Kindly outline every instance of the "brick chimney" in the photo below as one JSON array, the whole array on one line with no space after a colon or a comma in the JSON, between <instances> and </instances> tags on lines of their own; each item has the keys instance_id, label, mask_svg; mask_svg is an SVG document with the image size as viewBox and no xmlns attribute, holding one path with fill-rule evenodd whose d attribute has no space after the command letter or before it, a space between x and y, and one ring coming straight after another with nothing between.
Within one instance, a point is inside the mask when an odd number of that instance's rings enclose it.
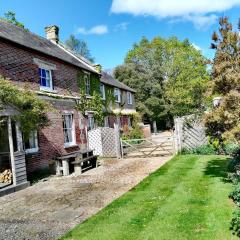
<instances>
[{"instance_id":1,"label":"brick chimney","mask_svg":"<svg viewBox=\"0 0 240 240\"><path fill-rule=\"evenodd\" d=\"M58 43L59 41L59 27L55 25L51 26L49 26L45 27L46 38L51 41L55 43Z\"/></svg>"},{"instance_id":2,"label":"brick chimney","mask_svg":"<svg viewBox=\"0 0 240 240\"><path fill-rule=\"evenodd\" d=\"M101 73L102 72L102 68L101 64L95 64L94 67L98 73Z\"/></svg>"}]
</instances>

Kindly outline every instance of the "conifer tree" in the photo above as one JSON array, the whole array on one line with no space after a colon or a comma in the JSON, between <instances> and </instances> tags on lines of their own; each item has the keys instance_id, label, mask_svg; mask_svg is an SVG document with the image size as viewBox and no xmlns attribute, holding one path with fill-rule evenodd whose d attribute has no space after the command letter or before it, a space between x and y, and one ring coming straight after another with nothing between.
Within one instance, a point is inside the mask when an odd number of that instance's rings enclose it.
<instances>
[{"instance_id":1,"label":"conifer tree","mask_svg":"<svg viewBox=\"0 0 240 240\"><path fill-rule=\"evenodd\" d=\"M207 115L206 120L207 133L214 139L218 139L220 143L227 142L240 142L240 36L238 31L233 31L233 28L227 17L219 19L219 32L214 32L212 36L213 43L212 41L211 47L216 50L215 57L213 61L212 78L212 95L221 97L220 105L216 107Z\"/></svg>"}]
</instances>

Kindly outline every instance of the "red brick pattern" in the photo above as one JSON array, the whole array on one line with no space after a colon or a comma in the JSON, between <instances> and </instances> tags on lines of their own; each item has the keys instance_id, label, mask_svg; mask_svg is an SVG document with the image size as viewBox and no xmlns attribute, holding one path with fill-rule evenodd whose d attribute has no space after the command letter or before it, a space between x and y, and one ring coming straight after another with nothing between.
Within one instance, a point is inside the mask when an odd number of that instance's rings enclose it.
<instances>
[{"instance_id":1,"label":"red brick pattern","mask_svg":"<svg viewBox=\"0 0 240 240\"><path fill-rule=\"evenodd\" d=\"M77 77L79 69L72 65L44 54L1 39L0 42L0 75L11 80L15 84L36 91L40 90L38 70L38 66L33 59L36 58L55 65L57 70L52 71L53 84L54 90L57 94L64 95L70 95L77 96L79 91L77 84ZM44 168L49 166L49 162L57 156L74 151L79 150L80 147L64 148L64 139L62 121L62 116L61 112L65 110L74 112L74 116L76 137L76 143L81 145L86 145L86 135L84 129L82 134L85 138L82 143L80 139L79 115L73 107L67 107L59 105L57 113L50 113L49 117L52 122L52 125L42 130L38 133L39 151L38 153L29 155L26 156L27 171L32 172L40 168ZM110 116L109 119L110 127L113 127L117 120L116 116ZM120 119L122 127L123 126L128 123L127 116L122 116Z\"/></svg>"},{"instance_id":2,"label":"red brick pattern","mask_svg":"<svg viewBox=\"0 0 240 240\"><path fill-rule=\"evenodd\" d=\"M22 87L26 87L32 90L39 91L39 84L38 65L34 64L33 58L37 58L55 65L57 69L52 72L54 89L59 94L71 95L77 96L78 91L77 82L77 75L78 69L71 65L56 59L48 57L41 53L27 49L1 40L0 43L0 75L11 80ZM32 172L40 168L48 167L50 162L55 156L74 151L79 150L80 147L64 148L64 140L62 122L62 116L61 111L66 110L74 112L74 116L76 136L76 143L81 144L80 138L79 115L76 110L70 107L65 107L61 106L56 113L48 114L52 124L38 133L39 151L37 154L26 155L27 171ZM82 142L86 144L86 139Z\"/></svg>"},{"instance_id":3,"label":"red brick pattern","mask_svg":"<svg viewBox=\"0 0 240 240\"><path fill-rule=\"evenodd\" d=\"M52 74L54 90L59 94L70 95L70 91L73 96L77 96L78 91L77 82L77 76L78 68L69 64L45 55L41 53L35 51L31 51L20 46L8 43L1 40L0 43L0 73L3 77L11 79L15 83L33 90L40 91L38 69L38 65L34 63L33 59L36 58L50 63L56 65L57 70L53 71Z\"/></svg>"}]
</instances>

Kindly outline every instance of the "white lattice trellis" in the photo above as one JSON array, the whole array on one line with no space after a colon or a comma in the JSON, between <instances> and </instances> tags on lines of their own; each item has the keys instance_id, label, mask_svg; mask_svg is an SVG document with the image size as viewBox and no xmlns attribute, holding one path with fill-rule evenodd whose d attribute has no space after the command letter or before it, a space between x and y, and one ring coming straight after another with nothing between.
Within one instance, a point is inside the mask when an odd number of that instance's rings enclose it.
<instances>
[{"instance_id":1,"label":"white lattice trellis","mask_svg":"<svg viewBox=\"0 0 240 240\"><path fill-rule=\"evenodd\" d=\"M116 133L114 129L112 128L104 127L100 127L102 128L97 128L89 131L88 134L89 148L94 150L94 154L104 157L117 157L117 149ZM120 139L119 142L120 144Z\"/></svg>"}]
</instances>

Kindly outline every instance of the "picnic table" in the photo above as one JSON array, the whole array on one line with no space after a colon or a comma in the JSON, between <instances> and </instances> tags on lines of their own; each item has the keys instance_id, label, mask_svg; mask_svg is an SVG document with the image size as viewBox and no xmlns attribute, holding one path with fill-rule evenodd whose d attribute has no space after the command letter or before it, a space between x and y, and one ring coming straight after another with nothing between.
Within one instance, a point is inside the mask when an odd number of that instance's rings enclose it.
<instances>
[{"instance_id":1,"label":"picnic table","mask_svg":"<svg viewBox=\"0 0 240 240\"><path fill-rule=\"evenodd\" d=\"M81 174L83 170L86 170L90 168L97 167L97 156L93 154L93 150L87 149L89 150L82 150L69 153L56 158L56 171L57 175L62 175L66 176L71 174L71 170L73 169L75 174ZM73 164L73 168L72 167Z\"/></svg>"}]
</instances>

